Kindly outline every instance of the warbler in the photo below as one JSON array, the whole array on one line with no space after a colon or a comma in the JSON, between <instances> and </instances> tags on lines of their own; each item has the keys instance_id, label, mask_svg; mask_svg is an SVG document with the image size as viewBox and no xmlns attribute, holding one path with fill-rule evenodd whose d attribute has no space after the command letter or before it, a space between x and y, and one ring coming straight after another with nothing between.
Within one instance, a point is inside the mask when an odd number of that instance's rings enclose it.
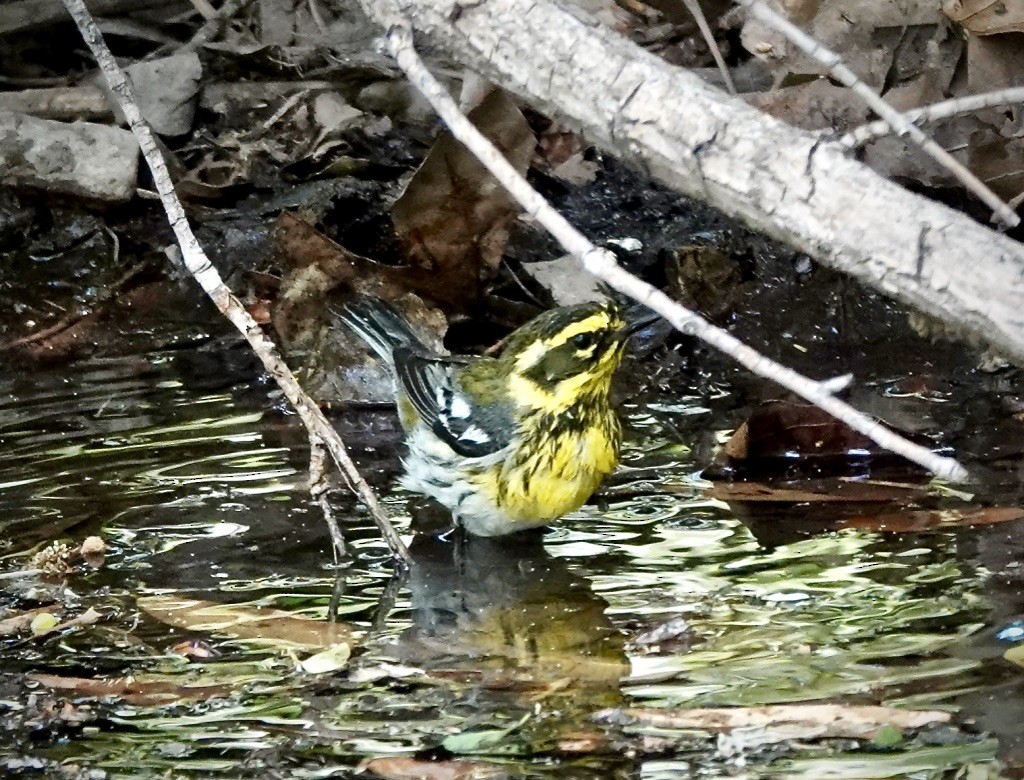
<instances>
[{"instance_id":1,"label":"warbler","mask_svg":"<svg viewBox=\"0 0 1024 780\"><path fill-rule=\"evenodd\" d=\"M442 355L426 347L402 314L379 298L363 297L345 306L338 314L389 367L394 378L397 406L408 444L401 484L411 491L428 495L450 510L455 521L475 536L498 536L547 524L580 507L618 464L622 427L609 399L613 375L622 358L628 337L653 317L627 317L622 307L612 301L587 303L548 310L512 333L498 357Z\"/></svg>"}]
</instances>

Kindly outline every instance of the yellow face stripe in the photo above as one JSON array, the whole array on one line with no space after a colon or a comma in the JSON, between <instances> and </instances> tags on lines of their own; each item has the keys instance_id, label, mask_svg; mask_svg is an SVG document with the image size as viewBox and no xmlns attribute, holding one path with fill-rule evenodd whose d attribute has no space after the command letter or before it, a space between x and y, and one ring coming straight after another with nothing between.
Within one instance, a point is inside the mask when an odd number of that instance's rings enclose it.
<instances>
[{"instance_id":1,"label":"yellow face stripe","mask_svg":"<svg viewBox=\"0 0 1024 780\"><path fill-rule=\"evenodd\" d=\"M610 329L611 323L607 312L601 311L577 322L572 323L550 338L539 340L529 345L517 358L515 368L516 372L523 372L535 365L549 350L564 345L568 340L581 333L595 332Z\"/></svg>"},{"instance_id":2,"label":"yellow face stripe","mask_svg":"<svg viewBox=\"0 0 1024 780\"><path fill-rule=\"evenodd\" d=\"M554 336L544 342L549 348L554 348L564 344L573 337L581 333L596 332L608 329L610 324L608 314L602 311L567 326Z\"/></svg>"}]
</instances>

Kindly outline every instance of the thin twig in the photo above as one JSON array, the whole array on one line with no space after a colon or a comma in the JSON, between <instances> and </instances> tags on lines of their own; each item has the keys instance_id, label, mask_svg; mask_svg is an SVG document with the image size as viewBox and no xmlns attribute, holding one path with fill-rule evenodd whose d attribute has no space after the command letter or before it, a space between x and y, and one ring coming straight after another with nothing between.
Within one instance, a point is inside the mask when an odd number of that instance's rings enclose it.
<instances>
[{"instance_id":1,"label":"thin twig","mask_svg":"<svg viewBox=\"0 0 1024 780\"><path fill-rule=\"evenodd\" d=\"M754 373L773 381L810 401L885 448L899 454L950 481L965 481L968 476L967 470L953 459L942 457L901 437L834 397L837 387L846 383L845 378L816 382L767 358L620 267L612 253L597 247L578 231L520 176L506 159L464 116L453 99L426 67L415 51L411 27L399 14L392 12L387 17L386 45L404 73L429 101L455 137L472 152L533 219L540 223L569 252L581 261L585 269L615 289L646 305L663 316L679 330L698 337L729 355Z\"/></svg>"},{"instance_id":2,"label":"thin twig","mask_svg":"<svg viewBox=\"0 0 1024 780\"><path fill-rule=\"evenodd\" d=\"M968 96L954 98L904 112L902 116L909 122L916 124L934 121L981 110L1024 102L1024 87L1012 87L1004 89ZM892 126L886 120L877 120L858 127L841 137L837 142L842 147L852 149L894 132Z\"/></svg>"},{"instance_id":3,"label":"thin twig","mask_svg":"<svg viewBox=\"0 0 1024 780\"><path fill-rule=\"evenodd\" d=\"M208 19L181 49L181 51L188 51L197 49L209 42L221 31L226 21L254 0L226 0L217 12L215 16Z\"/></svg>"},{"instance_id":4,"label":"thin twig","mask_svg":"<svg viewBox=\"0 0 1024 780\"><path fill-rule=\"evenodd\" d=\"M717 66L723 77L728 92L735 96L737 92L731 75L705 16L697 0L681 0L694 18L700 31L706 42Z\"/></svg>"},{"instance_id":5,"label":"thin twig","mask_svg":"<svg viewBox=\"0 0 1024 780\"><path fill-rule=\"evenodd\" d=\"M326 467L326 450L319 442L311 440L310 451L309 482L310 495L319 505L327 523L331 538L335 564L339 563L346 555L346 549L344 537L334 515L333 508L329 501L328 494L330 487Z\"/></svg>"},{"instance_id":6,"label":"thin twig","mask_svg":"<svg viewBox=\"0 0 1024 780\"><path fill-rule=\"evenodd\" d=\"M883 119L901 135L907 135L942 166L948 170L970 191L991 208L999 222L1010 228L1020 223L1020 219L1013 210L967 168L886 102L844 64L838 54L827 48L767 6L760 0L735 0L755 18L781 33L806 54L824 66L828 74L833 76L859 96Z\"/></svg>"},{"instance_id":7,"label":"thin twig","mask_svg":"<svg viewBox=\"0 0 1024 780\"><path fill-rule=\"evenodd\" d=\"M366 505L395 558L406 563L410 560L408 551L381 507L372 489L360 475L336 432L317 406L305 393L278 353L272 341L226 285L203 251L189 225L183 206L175 193L167 167L150 128L143 118L131 86L125 74L116 63L83 0L62 0L98 63L103 74L141 148L180 248L183 263L218 308L244 336L269 373L281 388L304 424L313 447L324 446L360 500Z\"/></svg>"}]
</instances>

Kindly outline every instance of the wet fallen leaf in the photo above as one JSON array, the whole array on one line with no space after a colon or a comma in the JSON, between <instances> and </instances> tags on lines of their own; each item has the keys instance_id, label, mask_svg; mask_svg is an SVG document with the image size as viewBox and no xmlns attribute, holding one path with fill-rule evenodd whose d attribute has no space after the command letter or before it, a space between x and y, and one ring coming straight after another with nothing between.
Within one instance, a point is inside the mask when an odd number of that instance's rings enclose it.
<instances>
[{"instance_id":1,"label":"wet fallen leaf","mask_svg":"<svg viewBox=\"0 0 1024 780\"><path fill-rule=\"evenodd\" d=\"M403 756L395 756L373 759L364 763L361 767L378 776L390 780L495 780L509 776L507 771L498 765L472 761L459 760L430 762Z\"/></svg>"},{"instance_id":2,"label":"wet fallen leaf","mask_svg":"<svg viewBox=\"0 0 1024 780\"><path fill-rule=\"evenodd\" d=\"M923 474L920 469L904 459L881 450L874 442L814 405L787 401L774 401L759 405L728 441L705 474L710 479L733 477L748 479L807 476L845 476L852 472L859 473L870 466L872 473L884 468L888 470L897 468L904 474Z\"/></svg>"},{"instance_id":3,"label":"wet fallen leaf","mask_svg":"<svg viewBox=\"0 0 1024 780\"><path fill-rule=\"evenodd\" d=\"M674 648L688 649L693 639L691 627L684 617L679 616L643 632L634 637L630 644L644 652L657 652L666 646Z\"/></svg>"},{"instance_id":4,"label":"wet fallen leaf","mask_svg":"<svg viewBox=\"0 0 1024 780\"><path fill-rule=\"evenodd\" d=\"M392 398L392 381L386 370L368 358L365 346L341 325L331 326L325 316L329 300L337 301L336 289L377 296L390 302L405 313L415 330L430 343L438 347L447 324L444 315L415 294L436 284L436 277L429 271L416 267L387 265L353 253L330 239L307 222L286 212L278 218L275 233L276 240L292 268L278 286L271 316L274 327L286 346L300 362L304 387L319 401L379 401Z\"/></svg>"},{"instance_id":5,"label":"wet fallen leaf","mask_svg":"<svg viewBox=\"0 0 1024 780\"><path fill-rule=\"evenodd\" d=\"M709 245L691 244L674 247L668 252L666 274L669 278L669 286L674 295L685 305L711 317L718 317L726 313L734 306L743 277L740 259Z\"/></svg>"},{"instance_id":6,"label":"wet fallen leaf","mask_svg":"<svg viewBox=\"0 0 1024 780\"><path fill-rule=\"evenodd\" d=\"M745 96L747 102L768 114L795 126L809 130L834 129L843 132L864 123L870 115L868 108L847 88L834 84L825 77L811 81Z\"/></svg>"},{"instance_id":7,"label":"wet fallen leaf","mask_svg":"<svg viewBox=\"0 0 1024 780\"><path fill-rule=\"evenodd\" d=\"M54 612L59 612L61 609L60 605L49 605L11 615L1 620L0 621L0 637L17 634L29 630L37 616Z\"/></svg>"},{"instance_id":8,"label":"wet fallen leaf","mask_svg":"<svg viewBox=\"0 0 1024 780\"><path fill-rule=\"evenodd\" d=\"M192 639L175 644L171 649L172 653L188 658L203 659L208 659L216 657L220 654L208 644L202 640Z\"/></svg>"},{"instance_id":9,"label":"wet fallen leaf","mask_svg":"<svg viewBox=\"0 0 1024 780\"><path fill-rule=\"evenodd\" d=\"M700 729L715 732L730 732L736 729L787 727L791 739L834 738L872 738L885 726L903 729L919 728L928 725L950 722L951 716L949 712L909 710L878 706L821 704L817 705L778 705L759 707L706 708L692 709L626 709L605 711L596 715L600 719L620 724L632 723L662 728L687 729Z\"/></svg>"},{"instance_id":10,"label":"wet fallen leaf","mask_svg":"<svg viewBox=\"0 0 1024 780\"><path fill-rule=\"evenodd\" d=\"M879 483L871 481L859 481L836 479L820 479L785 483L779 486L756 482L715 483L709 492L710 496L727 502L808 503L886 503L898 501L908 501L926 496L927 486L901 483Z\"/></svg>"},{"instance_id":11,"label":"wet fallen leaf","mask_svg":"<svg viewBox=\"0 0 1024 780\"><path fill-rule=\"evenodd\" d=\"M987 739L961 744L922 747L911 751L873 754L833 755L823 758L798 758L778 762L772 775L780 780L861 780L876 778L941 777L952 767L964 767L961 776L965 778L979 777L987 780L1000 777L1001 773L988 771L995 761L999 740ZM972 764L981 768L981 772L975 773L969 769Z\"/></svg>"},{"instance_id":12,"label":"wet fallen leaf","mask_svg":"<svg viewBox=\"0 0 1024 780\"><path fill-rule=\"evenodd\" d=\"M560 753L577 754L587 754L606 749L609 745L608 737L602 732L577 730L563 734L557 739L556 748Z\"/></svg>"},{"instance_id":13,"label":"wet fallen leaf","mask_svg":"<svg viewBox=\"0 0 1024 780\"><path fill-rule=\"evenodd\" d=\"M47 633L59 625L60 620L50 612L40 612L33 617L30 624L30 630L35 635Z\"/></svg>"},{"instance_id":14,"label":"wet fallen leaf","mask_svg":"<svg viewBox=\"0 0 1024 780\"><path fill-rule=\"evenodd\" d=\"M587 159L586 154L589 146L580 136L561 125L553 123L539 135L536 147L538 162L542 168L546 167L553 176L576 186L594 182L601 167L596 161Z\"/></svg>"},{"instance_id":15,"label":"wet fallen leaf","mask_svg":"<svg viewBox=\"0 0 1024 780\"><path fill-rule=\"evenodd\" d=\"M930 511L926 510L908 510L896 513L889 513L872 516L856 516L841 521L838 527L849 528L864 528L879 531L902 532L915 532L938 528L988 525L1014 521L1024 518L1024 509L1012 507L987 507L985 508L964 510L948 509Z\"/></svg>"},{"instance_id":16,"label":"wet fallen leaf","mask_svg":"<svg viewBox=\"0 0 1024 780\"><path fill-rule=\"evenodd\" d=\"M506 728L468 731L446 737L441 743L444 748L454 754L488 754L505 752L501 749L506 743L509 736L527 722L533 715L528 714Z\"/></svg>"},{"instance_id":17,"label":"wet fallen leaf","mask_svg":"<svg viewBox=\"0 0 1024 780\"><path fill-rule=\"evenodd\" d=\"M903 731L899 727L892 724L886 724L881 726L871 739L872 744L877 747L888 748L894 747L902 742L904 737Z\"/></svg>"},{"instance_id":18,"label":"wet fallen leaf","mask_svg":"<svg viewBox=\"0 0 1024 780\"><path fill-rule=\"evenodd\" d=\"M392 301L407 289L399 278L403 269L382 264L352 252L329 238L308 222L295 215L285 212L279 216L275 228L275 239L292 270L280 281L271 317L276 330L289 348L308 348L311 337L309 330L324 307L324 296L335 287L358 287L359 280L368 280L379 287L373 293Z\"/></svg>"},{"instance_id":19,"label":"wet fallen leaf","mask_svg":"<svg viewBox=\"0 0 1024 780\"><path fill-rule=\"evenodd\" d=\"M92 625L99 621L102 617L101 613L91 607L82 614L76 617L63 622L53 622L46 618L42 618L38 627L33 620L32 631L34 636L38 637L42 637L58 631L62 631L69 628ZM39 613L45 615L49 613Z\"/></svg>"},{"instance_id":20,"label":"wet fallen leaf","mask_svg":"<svg viewBox=\"0 0 1024 780\"><path fill-rule=\"evenodd\" d=\"M77 706L67 701L59 700L49 696L40 696L29 699L29 705L25 714L25 724L34 730L62 731L68 728L76 729L95 720L96 716L92 709L87 705Z\"/></svg>"},{"instance_id":21,"label":"wet fallen leaf","mask_svg":"<svg viewBox=\"0 0 1024 780\"><path fill-rule=\"evenodd\" d=\"M559 306L573 305L589 301L595 301L607 298L595 277L581 275L579 262L573 255L562 255L551 260L540 262L531 262L522 264L522 272L528 275L548 293L555 304Z\"/></svg>"},{"instance_id":22,"label":"wet fallen leaf","mask_svg":"<svg viewBox=\"0 0 1024 780\"><path fill-rule=\"evenodd\" d=\"M83 678L34 673L27 675L27 679L54 690L72 693L81 697L113 697L130 704L142 706L169 704L184 700L200 701L219 696L227 696L234 692L231 687L223 685L194 685L182 684L167 680L149 680L130 677L110 678Z\"/></svg>"},{"instance_id":23,"label":"wet fallen leaf","mask_svg":"<svg viewBox=\"0 0 1024 780\"><path fill-rule=\"evenodd\" d=\"M304 648L326 648L340 644L350 644L356 632L349 624L331 623L294 614L281 610L242 604L220 604L208 601L184 599L172 596L149 596L137 599L139 607L161 622L199 632L220 633L240 639L261 641L276 645Z\"/></svg>"},{"instance_id":24,"label":"wet fallen leaf","mask_svg":"<svg viewBox=\"0 0 1024 780\"><path fill-rule=\"evenodd\" d=\"M1020 667L1024 667L1024 643L1013 646L1003 653L1003 658L1008 661Z\"/></svg>"},{"instance_id":25,"label":"wet fallen leaf","mask_svg":"<svg viewBox=\"0 0 1024 780\"><path fill-rule=\"evenodd\" d=\"M303 671L310 674L323 674L335 671L345 667L351 655L351 647L346 643L341 643L333 646L302 661L300 665Z\"/></svg>"}]
</instances>

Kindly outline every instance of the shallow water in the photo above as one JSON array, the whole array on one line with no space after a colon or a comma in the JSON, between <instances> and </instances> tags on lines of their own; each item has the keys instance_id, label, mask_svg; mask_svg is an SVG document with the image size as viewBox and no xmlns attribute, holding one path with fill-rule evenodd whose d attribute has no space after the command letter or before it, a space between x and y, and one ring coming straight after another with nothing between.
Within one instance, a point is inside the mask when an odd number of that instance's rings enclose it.
<instances>
[{"instance_id":1,"label":"shallow water","mask_svg":"<svg viewBox=\"0 0 1024 780\"><path fill-rule=\"evenodd\" d=\"M696 397L626 407L631 440L620 471L599 499L544 536L511 541L416 538L412 572L395 580L387 551L368 520L342 493L336 501L349 544L349 556L335 565L322 517L304 492L306 453L300 431L240 348L213 343L204 348L86 361L52 372L0 379L0 525L5 552L0 605L22 610L59 600L75 614L92 605L104 615L97 624L39 637L6 637L0 674L0 767L25 773L100 770L112 777L347 777L364 759L425 751L431 758L464 755L518 777L971 777L1018 776L1024 760L1024 700L1019 667L1001 658L1024 634L1013 626L1024 610L1019 561L1021 522L896 534L856 528L820 533L819 507L798 505L754 522L709 494L689 445L722 424L728 397ZM606 709L747 705L818 701L896 705L953 712L955 723L883 742L768 740L757 734L717 740L705 733L634 725L608 730L592 716ZM22 554L57 539L77 541L99 534L109 547L104 566L55 580L14 574L27 560ZM166 685L164 703L118 695L84 699L25 680L24 674L119 678ZM379 417L356 424L355 450L385 489L397 464L389 422ZM301 662L327 645L323 621L333 612L352 657L333 672L306 672ZM217 657L188 661L171 650L185 640L205 642ZM74 702L82 722L45 716L48 697ZM407 495L386 489L385 504L408 532ZM657 644L633 641L674 619L680 631ZM237 630L256 608L277 610L258 631Z\"/></svg>"}]
</instances>

